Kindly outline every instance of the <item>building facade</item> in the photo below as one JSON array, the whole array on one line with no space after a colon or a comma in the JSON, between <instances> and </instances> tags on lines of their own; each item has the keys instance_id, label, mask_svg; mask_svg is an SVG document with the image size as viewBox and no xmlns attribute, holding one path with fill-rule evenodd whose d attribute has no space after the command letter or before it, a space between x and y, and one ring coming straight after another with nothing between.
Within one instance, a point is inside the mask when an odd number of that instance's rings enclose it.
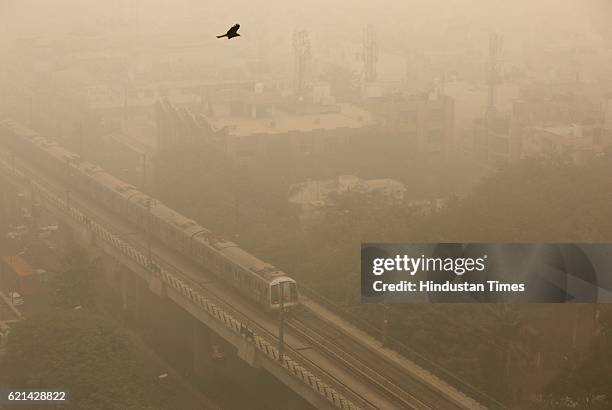
<instances>
[{"instance_id":1,"label":"building facade","mask_svg":"<svg viewBox=\"0 0 612 410\"><path fill-rule=\"evenodd\" d=\"M454 103L452 98L441 94L427 95L389 95L364 99L362 107L371 112L380 120L382 133L394 136L400 145L399 149L407 149L414 150L430 158L442 160L447 157L453 148L454 116Z\"/></svg>"}]
</instances>

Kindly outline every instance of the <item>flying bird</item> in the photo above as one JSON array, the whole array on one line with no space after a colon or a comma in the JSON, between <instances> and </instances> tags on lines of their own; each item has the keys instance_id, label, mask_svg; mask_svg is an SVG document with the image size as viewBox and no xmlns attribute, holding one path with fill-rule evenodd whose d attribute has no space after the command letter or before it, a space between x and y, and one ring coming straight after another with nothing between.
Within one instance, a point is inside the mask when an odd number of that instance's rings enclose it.
<instances>
[{"instance_id":1,"label":"flying bird","mask_svg":"<svg viewBox=\"0 0 612 410\"><path fill-rule=\"evenodd\" d=\"M240 27L240 25L238 24L236 24L230 28L225 35L218 35L217 38L221 38L226 37L229 39L239 36L241 35L237 33L237 32Z\"/></svg>"}]
</instances>

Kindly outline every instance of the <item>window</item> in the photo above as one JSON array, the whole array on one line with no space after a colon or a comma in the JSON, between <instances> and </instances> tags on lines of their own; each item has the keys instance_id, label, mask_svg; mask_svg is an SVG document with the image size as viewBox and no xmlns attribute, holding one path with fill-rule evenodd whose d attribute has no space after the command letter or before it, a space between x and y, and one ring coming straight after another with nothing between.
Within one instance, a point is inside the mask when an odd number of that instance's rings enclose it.
<instances>
[{"instance_id":1,"label":"window","mask_svg":"<svg viewBox=\"0 0 612 410\"><path fill-rule=\"evenodd\" d=\"M491 148L492 148L499 153L508 153L509 151L509 139L507 138L496 136L491 136L490 140L490 144Z\"/></svg>"},{"instance_id":2,"label":"window","mask_svg":"<svg viewBox=\"0 0 612 410\"><path fill-rule=\"evenodd\" d=\"M439 122L443 121L444 117L444 113L442 109L434 109L429 112L429 117L432 122Z\"/></svg>"},{"instance_id":3,"label":"window","mask_svg":"<svg viewBox=\"0 0 612 410\"><path fill-rule=\"evenodd\" d=\"M299 151L304 154L312 153L314 150L314 138L311 136L306 136L304 137L300 137L299 142Z\"/></svg>"},{"instance_id":4,"label":"window","mask_svg":"<svg viewBox=\"0 0 612 410\"><path fill-rule=\"evenodd\" d=\"M271 304L273 304L274 305L279 303L279 285L277 284L271 286Z\"/></svg>"},{"instance_id":5,"label":"window","mask_svg":"<svg viewBox=\"0 0 612 410\"><path fill-rule=\"evenodd\" d=\"M440 130L430 130L427 134L427 142L429 143L436 144L440 143L444 140L444 136L442 131Z\"/></svg>"},{"instance_id":6,"label":"window","mask_svg":"<svg viewBox=\"0 0 612 410\"><path fill-rule=\"evenodd\" d=\"M415 132L411 131L406 131L408 132L403 132L401 135L401 141L404 142L415 142L416 134Z\"/></svg>"},{"instance_id":7,"label":"window","mask_svg":"<svg viewBox=\"0 0 612 410\"><path fill-rule=\"evenodd\" d=\"M290 302L297 302L298 296L296 283L290 283L289 285L290 289L289 294L290 298Z\"/></svg>"},{"instance_id":8,"label":"window","mask_svg":"<svg viewBox=\"0 0 612 410\"><path fill-rule=\"evenodd\" d=\"M404 110L406 111L402 111L398 112L399 118L399 122L405 124L414 124L417 120L417 112L413 110Z\"/></svg>"}]
</instances>

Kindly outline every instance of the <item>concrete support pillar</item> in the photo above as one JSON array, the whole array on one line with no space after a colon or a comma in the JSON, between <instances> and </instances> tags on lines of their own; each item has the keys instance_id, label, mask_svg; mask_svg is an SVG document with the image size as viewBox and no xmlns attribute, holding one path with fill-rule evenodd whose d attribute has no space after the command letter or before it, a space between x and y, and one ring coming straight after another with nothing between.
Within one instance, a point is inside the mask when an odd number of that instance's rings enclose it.
<instances>
[{"instance_id":1,"label":"concrete support pillar","mask_svg":"<svg viewBox=\"0 0 612 410\"><path fill-rule=\"evenodd\" d=\"M149 290L156 295L162 297L166 297L166 288L165 284L159 277L151 276L150 280L149 281Z\"/></svg>"},{"instance_id":2,"label":"concrete support pillar","mask_svg":"<svg viewBox=\"0 0 612 410\"><path fill-rule=\"evenodd\" d=\"M255 347L252 343L246 340L242 340L238 347L238 353L237 351L239 357L246 362L251 366L256 368L260 366L258 359L259 356Z\"/></svg>"},{"instance_id":3,"label":"concrete support pillar","mask_svg":"<svg viewBox=\"0 0 612 410\"><path fill-rule=\"evenodd\" d=\"M70 245L74 243L74 233L71 227L71 226L66 223L60 222L59 226L60 230L61 238L63 245L64 248L68 248Z\"/></svg>"},{"instance_id":4,"label":"concrete support pillar","mask_svg":"<svg viewBox=\"0 0 612 410\"><path fill-rule=\"evenodd\" d=\"M144 298L143 291L144 282L140 280L135 280L132 287L132 291L130 297L130 301L132 309L133 314L133 318L137 324L139 323L142 317Z\"/></svg>"},{"instance_id":5,"label":"concrete support pillar","mask_svg":"<svg viewBox=\"0 0 612 410\"><path fill-rule=\"evenodd\" d=\"M194 318L193 321L192 344L193 360L193 374L197 377L203 377L210 372L206 371L210 368L211 357L210 352L210 340L208 336L207 331L202 324L198 320Z\"/></svg>"},{"instance_id":6,"label":"concrete support pillar","mask_svg":"<svg viewBox=\"0 0 612 410\"><path fill-rule=\"evenodd\" d=\"M90 246L94 244L93 236L90 230L85 226L78 228L78 237L79 243L84 244L82 245Z\"/></svg>"},{"instance_id":7,"label":"concrete support pillar","mask_svg":"<svg viewBox=\"0 0 612 410\"><path fill-rule=\"evenodd\" d=\"M128 305L128 292L129 280L128 276L129 274L124 268L121 273L121 307L123 311L127 311Z\"/></svg>"},{"instance_id":8,"label":"concrete support pillar","mask_svg":"<svg viewBox=\"0 0 612 410\"><path fill-rule=\"evenodd\" d=\"M284 403L279 403L279 407L287 409L298 410L306 410L311 408L311 406L297 394L290 389L286 389L284 396Z\"/></svg>"}]
</instances>

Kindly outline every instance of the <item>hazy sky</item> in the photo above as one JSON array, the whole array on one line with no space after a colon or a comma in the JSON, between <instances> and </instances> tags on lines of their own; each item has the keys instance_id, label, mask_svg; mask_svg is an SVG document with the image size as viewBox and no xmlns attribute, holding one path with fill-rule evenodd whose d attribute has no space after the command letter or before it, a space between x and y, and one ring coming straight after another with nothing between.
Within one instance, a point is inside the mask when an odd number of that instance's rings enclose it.
<instances>
[{"instance_id":1,"label":"hazy sky","mask_svg":"<svg viewBox=\"0 0 612 410\"><path fill-rule=\"evenodd\" d=\"M489 32L496 31L503 35L505 58L536 56L551 47L571 49L581 47L609 52L612 41L612 30L607 23L612 21L612 0L306 0L78 0L0 0L0 48L5 47L16 37L44 38L76 32L97 31L125 36L125 32L138 33L153 46L159 45L154 34L182 34L178 41L196 42L208 50L210 55L226 55L245 60L259 55L263 49L278 54L289 54L292 34L295 29L307 29L319 59L329 55L350 63L351 55L359 51L364 26L371 23L376 27L381 51L380 71L391 70L391 76L402 76L404 71L403 62L406 54L467 53L478 56L480 64L486 52ZM229 43L217 40L215 36L237 22L241 24L242 37ZM385 60L400 63L385 64Z\"/></svg>"},{"instance_id":2,"label":"hazy sky","mask_svg":"<svg viewBox=\"0 0 612 410\"><path fill-rule=\"evenodd\" d=\"M370 21L375 24L387 25L400 32L415 26L428 25L430 29L435 30L435 25L453 20L459 23L469 23L489 26L539 23L539 29L544 31L565 27L588 24L601 17L603 12L610 13L606 0L393 0L310 0L306 1L290 0L136 0L0 0L0 12L5 16L10 16L13 23L28 26L33 22L39 23L32 30L45 30L45 25L41 21L51 24L66 24L89 23L93 20L112 17L139 16L140 21L148 27L177 24L176 29L183 28L178 23L191 19L196 26L199 18L204 25L218 22L219 26L224 26L230 22L239 21L249 27L261 23L281 26L304 25L310 26L334 24L338 30Z\"/></svg>"}]
</instances>

